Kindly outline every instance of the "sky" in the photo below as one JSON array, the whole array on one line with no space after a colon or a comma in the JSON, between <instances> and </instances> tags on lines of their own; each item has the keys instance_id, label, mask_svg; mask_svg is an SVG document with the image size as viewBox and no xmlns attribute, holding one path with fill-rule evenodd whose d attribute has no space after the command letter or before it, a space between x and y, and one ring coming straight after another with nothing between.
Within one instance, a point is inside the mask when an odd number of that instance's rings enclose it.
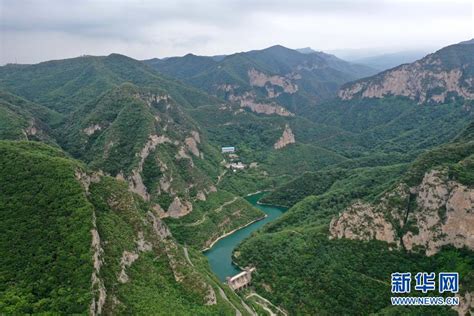
<instances>
[{"instance_id":1,"label":"sky","mask_svg":"<svg viewBox=\"0 0 474 316\"><path fill-rule=\"evenodd\" d=\"M365 55L412 50L430 51L474 37L474 0L263 0L65 0L0 0L0 64L13 63L35 63L47 60L68 58L83 55L107 55L111 53L119 53L138 59L183 55L190 53L201 55L217 55L263 48L278 44L292 48L307 47L328 52L356 52Z\"/></svg>"}]
</instances>

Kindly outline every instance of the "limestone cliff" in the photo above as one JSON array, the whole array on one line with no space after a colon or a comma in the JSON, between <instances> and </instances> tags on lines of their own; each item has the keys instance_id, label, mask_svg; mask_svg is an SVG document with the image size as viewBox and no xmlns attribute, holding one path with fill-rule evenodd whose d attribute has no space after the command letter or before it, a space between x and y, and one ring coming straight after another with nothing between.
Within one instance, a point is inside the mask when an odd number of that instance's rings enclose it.
<instances>
[{"instance_id":1,"label":"limestone cliff","mask_svg":"<svg viewBox=\"0 0 474 316\"><path fill-rule=\"evenodd\" d=\"M474 44L458 44L446 47L411 64L405 64L383 72L372 77L344 85L339 92L339 97L345 100L349 100L357 97L366 98L381 98L388 95L401 96L407 97L420 103L428 102L435 103L442 103L455 98L474 99Z\"/></svg>"},{"instance_id":2,"label":"limestone cliff","mask_svg":"<svg viewBox=\"0 0 474 316\"><path fill-rule=\"evenodd\" d=\"M285 147L290 144L295 143L295 137L289 125L287 123L286 125L282 135L274 145L274 149L281 149Z\"/></svg>"},{"instance_id":3,"label":"limestone cliff","mask_svg":"<svg viewBox=\"0 0 474 316\"><path fill-rule=\"evenodd\" d=\"M265 101L265 102L257 100L256 94L252 92L246 92L241 95L233 94L229 94L229 101L238 103L243 108L247 108L256 113L270 115L275 114L281 116L293 116L295 115L283 107L272 101Z\"/></svg>"},{"instance_id":4,"label":"limestone cliff","mask_svg":"<svg viewBox=\"0 0 474 316\"><path fill-rule=\"evenodd\" d=\"M298 91L298 86L290 80L292 78L291 75L286 76L272 75L267 75L253 68L248 71L249 80L251 86L261 87L265 87L267 91L269 98L273 98L279 96L282 92L276 92L274 86L279 87L286 93L292 94Z\"/></svg>"},{"instance_id":5,"label":"limestone cliff","mask_svg":"<svg viewBox=\"0 0 474 316\"><path fill-rule=\"evenodd\" d=\"M385 241L394 245L403 247L408 250L414 250L421 247L429 255L434 255L443 245L451 245L458 248L465 247L474 250L474 189L449 178L446 169L435 169L426 172L421 183L417 186L411 188L402 183L396 188L386 193L380 200L378 204L374 205L361 202L357 202L350 206L330 223L330 232L331 238L344 238L364 240L375 239Z\"/></svg>"}]
</instances>

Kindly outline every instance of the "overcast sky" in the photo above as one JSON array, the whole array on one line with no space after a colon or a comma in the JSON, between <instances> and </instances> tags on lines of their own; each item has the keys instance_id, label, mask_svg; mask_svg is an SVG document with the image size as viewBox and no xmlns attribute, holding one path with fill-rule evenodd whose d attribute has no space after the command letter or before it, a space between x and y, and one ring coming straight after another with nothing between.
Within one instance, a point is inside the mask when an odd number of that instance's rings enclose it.
<instances>
[{"instance_id":1,"label":"overcast sky","mask_svg":"<svg viewBox=\"0 0 474 316\"><path fill-rule=\"evenodd\" d=\"M113 52L124 54L139 59L180 55L191 53L202 55L215 55L262 48L277 44L293 48L309 46L316 50L331 51L339 49L352 49L376 52L394 52L402 50L431 50L474 37L474 17L473 0L264 0L61 0L0 0L0 65L11 62L32 63L46 60L73 57L85 54L96 55L107 55Z\"/></svg>"}]
</instances>

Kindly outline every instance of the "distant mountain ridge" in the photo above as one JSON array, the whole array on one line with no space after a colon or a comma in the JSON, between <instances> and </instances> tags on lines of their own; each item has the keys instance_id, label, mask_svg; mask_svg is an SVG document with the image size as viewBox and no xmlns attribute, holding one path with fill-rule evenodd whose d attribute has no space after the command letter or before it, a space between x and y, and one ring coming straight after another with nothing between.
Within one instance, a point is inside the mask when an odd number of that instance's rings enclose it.
<instances>
[{"instance_id":1,"label":"distant mountain ridge","mask_svg":"<svg viewBox=\"0 0 474 316\"><path fill-rule=\"evenodd\" d=\"M224 56L215 57L197 56L190 54L180 57L174 57L163 60L152 59L144 62L167 76L175 78L218 97L235 103L254 112L265 114L275 114L283 116L289 116L307 111L315 104L329 98L334 97L338 87L343 83L373 74L377 71L365 66L349 63L334 56L320 52L314 52L307 54L278 45L261 50L255 50Z\"/></svg>"},{"instance_id":2,"label":"distant mountain ridge","mask_svg":"<svg viewBox=\"0 0 474 316\"><path fill-rule=\"evenodd\" d=\"M474 45L473 40L448 46L413 63L399 66L370 77L346 84L339 90L339 97L345 100L357 98L379 98L390 95L407 97L419 103L443 103L457 98L469 100L474 98Z\"/></svg>"},{"instance_id":3,"label":"distant mountain ridge","mask_svg":"<svg viewBox=\"0 0 474 316\"><path fill-rule=\"evenodd\" d=\"M422 51L402 51L404 52L390 53L377 55L351 60L352 62L372 67L381 71L389 69L403 64L415 62L417 60L422 58L429 53Z\"/></svg>"}]
</instances>

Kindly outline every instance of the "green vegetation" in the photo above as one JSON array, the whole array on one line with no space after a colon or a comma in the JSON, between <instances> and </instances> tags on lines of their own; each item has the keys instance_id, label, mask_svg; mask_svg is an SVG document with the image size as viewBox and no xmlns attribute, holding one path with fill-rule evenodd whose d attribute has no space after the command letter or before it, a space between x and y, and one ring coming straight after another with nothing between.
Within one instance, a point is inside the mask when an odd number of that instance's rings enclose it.
<instances>
[{"instance_id":1,"label":"green vegetation","mask_svg":"<svg viewBox=\"0 0 474 316\"><path fill-rule=\"evenodd\" d=\"M98 183L92 184L90 190L92 203L96 208L97 224L104 250L104 260L105 264L101 270L108 297L104 306L105 310L113 314L153 314L157 313L165 315L175 314L186 315L221 315L231 314L235 310L223 300L217 305L205 306L209 284L217 294L219 282L212 276L207 264L200 254L195 253L191 258L192 266L185 257L183 248L169 238L159 237L150 222L150 210L144 202L137 196L130 193L126 185L111 178L104 178ZM117 282L122 270L121 259L126 251L136 254L137 258L130 267L125 268L128 281ZM144 248L138 247L141 238ZM239 307L245 312L240 303L234 303ZM177 283L176 276L183 280ZM149 251L145 245L149 245Z\"/></svg>"},{"instance_id":2,"label":"green vegetation","mask_svg":"<svg viewBox=\"0 0 474 316\"><path fill-rule=\"evenodd\" d=\"M200 249L207 247L220 236L231 231L263 217L266 214L254 207L244 199L222 190L218 191L209 195L206 201L197 201L191 214L179 220L168 218L166 222L172 231L175 238L180 242L194 247Z\"/></svg>"},{"instance_id":3,"label":"green vegetation","mask_svg":"<svg viewBox=\"0 0 474 316\"><path fill-rule=\"evenodd\" d=\"M300 230L289 230L268 234L260 234L250 239L238 248L236 259L239 265L253 264L258 269L253 278L256 290L273 303L284 307L290 314L347 315L365 315L390 310L394 311L390 302L391 291L390 273L404 271L414 273L422 271L436 272L447 271L459 271L464 290L473 288L474 275L472 268L474 261L472 251L447 248L431 258L418 254L410 254L388 249L385 243L376 241L364 242L343 239L339 240L328 240L327 235L318 228ZM410 307L409 312L416 314L457 315L452 309L439 307L430 308Z\"/></svg>"},{"instance_id":4,"label":"green vegetation","mask_svg":"<svg viewBox=\"0 0 474 316\"><path fill-rule=\"evenodd\" d=\"M334 56L319 52L308 54L303 54L297 51L277 45L261 50L232 54L218 61L210 57L189 55L161 60L153 59L145 62L152 67L164 74L175 78L218 97L228 100L231 93L220 88L223 84L234 87L232 91L238 95L242 95L247 92L254 94L256 98L266 101L268 94L266 89L270 84L264 87L257 87L250 84L248 71L255 70L268 76L277 75L293 79L299 89L294 93L285 93L281 87L272 85L272 89L282 94L271 99L294 113L304 113L313 109L315 103L334 96L338 88L342 83L376 73L371 68L346 62Z\"/></svg>"},{"instance_id":5,"label":"green vegetation","mask_svg":"<svg viewBox=\"0 0 474 316\"><path fill-rule=\"evenodd\" d=\"M222 285L211 272L203 255L191 249L188 259L182 246L178 245L172 237L166 237L166 231L157 231L155 226L161 224L147 203L137 195L130 193L127 184L110 177L93 176L90 183L83 165L67 157L62 151L40 143L0 141L0 204L1 228L0 249L3 254L0 258L0 313L13 314L45 313L50 314L87 314L93 296L99 294L92 291L93 255L98 255L102 265L96 276L107 290L102 311L107 314L132 314L231 315L237 307L243 315L247 313L240 300L232 291L224 290L232 305L219 296L216 304L206 305L210 288L217 296ZM97 229L101 251L93 254L91 229ZM124 267L123 259L127 253L137 258ZM120 279L124 272L127 279Z\"/></svg>"},{"instance_id":6,"label":"green vegetation","mask_svg":"<svg viewBox=\"0 0 474 316\"><path fill-rule=\"evenodd\" d=\"M374 201L380 194L391 187L407 167L404 165L393 165L395 166L366 168L357 169L346 171L342 170L329 172L330 173L323 172L315 174L308 178L310 182L306 182L307 180L305 176L301 177L290 183L266 197L263 201L267 203L274 203L278 205L284 205L293 199L293 191L297 196L305 193L304 188L310 190L310 195L297 203L288 211L277 220L267 226L268 230L272 231L290 227L299 227L299 226L328 224L333 216L336 215L349 205L356 199L364 200L368 202ZM327 176L331 174L334 174L334 179Z\"/></svg>"},{"instance_id":7,"label":"green vegetation","mask_svg":"<svg viewBox=\"0 0 474 316\"><path fill-rule=\"evenodd\" d=\"M86 198L81 186L75 179L75 170L81 168L79 164L66 158L61 151L39 143L0 141L0 224L0 253L0 313L9 314L47 313L82 313L86 311L91 300L90 281L92 270L91 235L93 207Z\"/></svg>"},{"instance_id":8,"label":"green vegetation","mask_svg":"<svg viewBox=\"0 0 474 316\"><path fill-rule=\"evenodd\" d=\"M367 242L345 239L329 239L328 226L330 220L356 200L363 200L370 203L377 203L383 193L391 189L400 181L413 187L420 183L425 172L437 168L447 168L450 178L472 188L474 172L472 160L474 151L471 125L451 143L440 146L421 154L413 163L380 167L371 167L351 169L332 169L306 174L278 188L264 198L264 202L282 205L295 205L282 216L242 243L234 254L236 262L241 266L254 265L257 269L254 280L255 289L274 303L280 305L291 313L331 315L338 314L364 315L368 314L395 315L408 313L415 315L423 314L452 315L454 311L448 308L394 308L390 302L390 273L402 271L420 272L458 271L461 276L461 294L474 289L473 250L446 247L430 258L421 249L411 253L391 248L387 243L373 240ZM408 222L404 229L418 232L418 227ZM439 209L438 213L442 221L446 218L446 209ZM389 203L407 203L394 196ZM412 210L416 208L416 201L412 200L407 208Z\"/></svg>"},{"instance_id":9,"label":"green vegetation","mask_svg":"<svg viewBox=\"0 0 474 316\"><path fill-rule=\"evenodd\" d=\"M92 298L98 299L98 285L90 283L94 268L91 230L96 228L100 239L101 270L95 272L106 290L104 314L162 314L219 315L248 314L239 297L216 279L200 251L220 236L264 216L241 197L251 192L273 189L262 201L292 208L245 241L234 255L241 266L256 265L255 290L293 314L398 314L413 311L389 307L389 274L395 271L460 271L463 291L474 289L473 251L447 247L433 257L391 249L386 243L328 239L328 222L357 199L374 204L400 181L412 187L419 184L425 172L437 167L447 171L450 178L470 188L474 185L474 158L472 101L456 98L444 105L420 105L404 97L343 101L331 98L341 84L371 72L322 53L304 55L277 45L266 50L235 54L221 59L193 56L147 61L152 66L115 53L105 57L86 56L31 65L8 65L0 68L0 209L0 314L87 314ZM242 97L249 92L257 102L276 102L297 115L286 117L253 113L229 101L231 93ZM295 76L296 93L284 93L283 88L266 83L265 87L250 86L248 73L252 68L268 76ZM161 219L175 198L193 205L192 212L182 217ZM442 50L444 67L472 60L471 47L465 55L453 54L451 49ZM288 124L297 142L276 151L274 146ZM224 166L230 161L246 163L248 168L234 172ZM220 154L220 146L237 146L237 157ZM154 68L194 86L188 87L174 79L163 78ZM438 215L445 221L448 210L439 208ZM415 232L419 229L410 222L403 228ZM416 201L408 200L408 210L416 209ZM435 313L451 314L449 309L436 308ZM230 92L219 88L223 84L234 85ZM417 309L415 313L434 313L433 309ZM217 304L206 305L215 293ZM253 299L251 305L262 311Z\"/></svg>"}]
</instances>

